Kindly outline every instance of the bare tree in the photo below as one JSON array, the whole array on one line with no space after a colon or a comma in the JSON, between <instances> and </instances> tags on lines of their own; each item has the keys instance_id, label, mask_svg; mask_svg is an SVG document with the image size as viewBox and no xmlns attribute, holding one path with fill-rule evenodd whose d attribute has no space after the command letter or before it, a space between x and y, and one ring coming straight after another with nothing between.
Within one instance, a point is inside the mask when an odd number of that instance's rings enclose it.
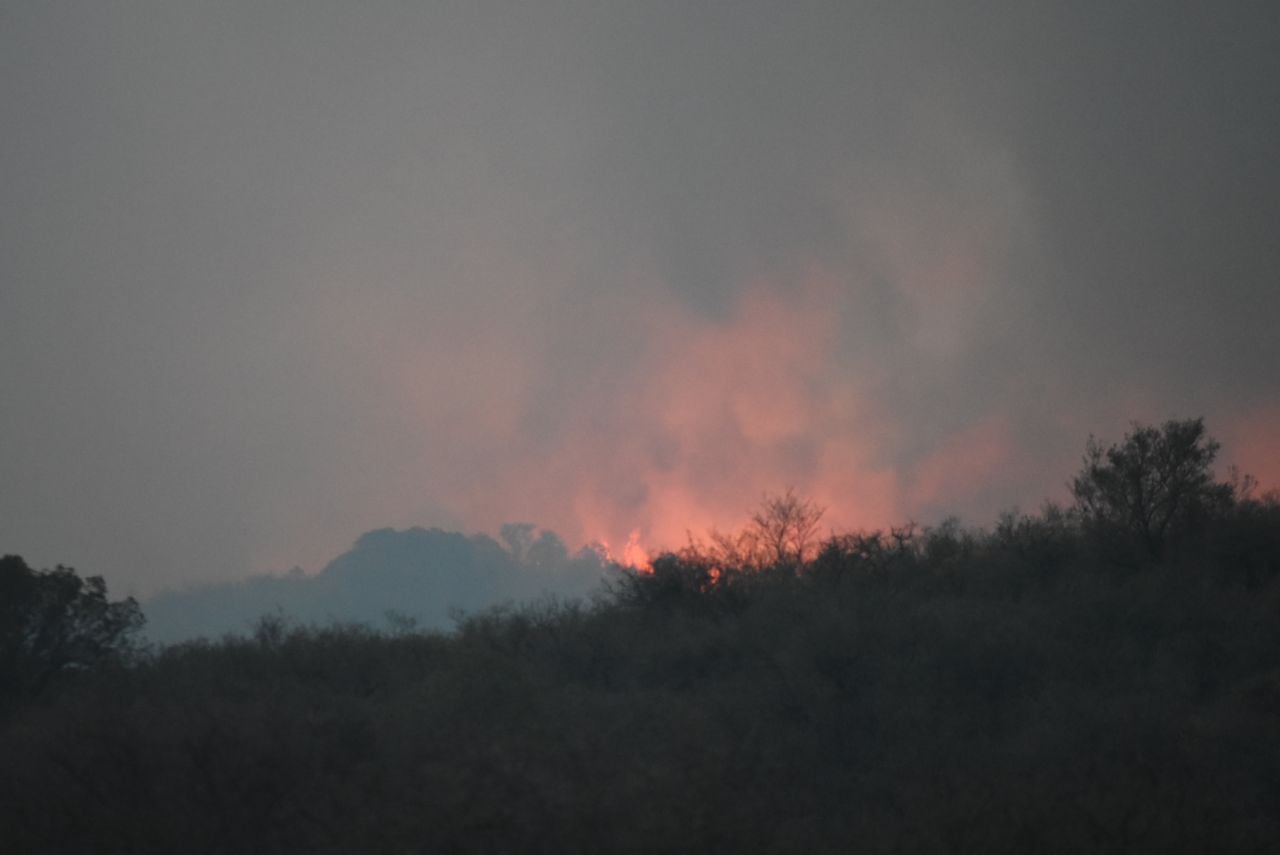
<instances>
[{"instance_id":1,"label":"bare tree","mask_svg":"<svg viewBox=\"0 0 1280 855\"><path fill-rule=\"evenodd\" d=\"M811 500L803 499L796 495L793 488L788 488L782 496L765 496L760 507L752 517L751 528L756 535L762 556L769 564L799 566L812 558L816 549L819 523L826 510Z\"/></svg>"}]
</instances>

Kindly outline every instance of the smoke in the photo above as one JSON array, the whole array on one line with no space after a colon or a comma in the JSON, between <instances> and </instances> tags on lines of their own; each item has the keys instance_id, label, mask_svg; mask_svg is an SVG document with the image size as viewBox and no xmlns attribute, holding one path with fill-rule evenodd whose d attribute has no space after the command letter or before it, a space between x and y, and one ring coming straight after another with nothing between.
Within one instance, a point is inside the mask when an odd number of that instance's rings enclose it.
<instances>
[{"instance_id":1,"label":"smoke","mask_svg":"<svg viewBox=\"0 0 1280 855\"><path fill-rule=\"evenodd\" d=\"M991 514L1028 473L1013 465L1015 436L1004 417L952 418L903 430L901 409L911 404L910 374L927 368L946 381L946 365L967 345L973 295L992 288L978 272L1000 267L986 236L971 240L972 224L949 229L935 222L920 227L938 248L900 276L876 278L862 270L833 271L818 263L756 274L714 313L702 310L659 279L637 272L625 288L590 289L571 279L572 260L534 272L487 261L484 274L524 284L552 277L540 300L521 299L519 288L490 303L439 318L424 303L415 317L412 300L374 312L362 304L339 305L325 314L347 323L364 315L365 334L352 334L350 359L371 382L363 409L387 414L368 423L357 456L377 462L381 521L446 523L494 533L507 520L530 519L578 544L600 541L616 551L630 540L652 548L680 546L688 535L738 526L763 495L790 487L827 507L826 522L836 528L885 526L929 508L949 506ZM906 262L911 240L868 255L889 271ZM958 300L951 318L932 316L936 296ZM901 355L875 357L879 344ZM427 496L444 511L435 519ZM359 487L343 495L363 500Z\"/></svg>"},{"instance_id":2,"label":"smoke","mask_svg":"<svg viewBox=\"0 0 1280 855\"><path fill-rule=\"evenodd\" d=\"M1131 421L1203 414L1233 460L1273 482L1277 346L1277 217L1275 28L1235 15L1082 10L1075 4L1011 4L997 12L848 3L440 4L376 12L323 1L310 8L233 9L198 4L9 12L0 31L0 178L8 196L0 236L1 383L0 476L0 540L35 564L72 563L130 592L326 563L366 530L423 526L495 534L505 522L528 520L560 533L572 548L596 540L633 553L743 522L764 494L791 488L827 507L825 523L839 529L959 516L982 524L1007 507L1061 497L1088 434L1118 439Z\"/></svg>"}]
</instances>

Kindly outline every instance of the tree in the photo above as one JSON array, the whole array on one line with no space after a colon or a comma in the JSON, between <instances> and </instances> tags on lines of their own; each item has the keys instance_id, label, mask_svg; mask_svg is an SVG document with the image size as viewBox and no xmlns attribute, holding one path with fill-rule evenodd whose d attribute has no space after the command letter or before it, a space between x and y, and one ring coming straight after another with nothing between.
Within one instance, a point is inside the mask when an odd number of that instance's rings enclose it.
<instances>
[{"instance_id":1,"label":"tree","mask_svg":"<svg viewBox=\"0 0 1280 855\"><path fill-rule=\"evenodd\" d=\"M1160 428L1134 423L1122 443L1105 448L1092 435L1087 443L1082 469L1070 484L1078 512L1096 532L1114 543L1158 562L1164 559L1169 542L1232 501L1232 485L1214 482L1210 468L1220 447L1206 432L1202 418L1168 421Z\"/></svg>"},{"instance_id":2,"label":"tree","mask_svg":"<svg viewBox=\"0 0 1280 855\"><path fill-rule=\"evenodd\" d=\"M109 602L105 582L100 576L81 578L73 568L59 566L53 570L33 571L20 556L8 555L0 559L0 703L40 693L58 674L92 667L127 650L133 636L145 620L134 598Z\"/></svg>"},{"instance_id":3,"label":"tree","mask_svg":"<svg viewBox=\"0 0 1280 855\"><path fill-rule=\"evenodd\" d=\"M789 487L783 496L766 496L761 507L752 517L752 526L768 559L775 564L798 567L812 558L816 547L818 527L825 510L815 502L797 497Z\"/></svg>"},{"instance_id":4,"label":"tree","mask_svg":"<svg viewBox=\"0 0 1280 855\"><path fill-rule=\"evenodd\" d=\"M825 509L814 501L801 498L789 487L784 494L777 496L766 494L747 527L735 534L727 534L713 530L709 535L713 545L707 556L713 563L727 570L760 570L771 568L797 570L816 557L819 525ZM692 545L693 554L702 553L702 548Z\"/></svg>"}]
</instances>

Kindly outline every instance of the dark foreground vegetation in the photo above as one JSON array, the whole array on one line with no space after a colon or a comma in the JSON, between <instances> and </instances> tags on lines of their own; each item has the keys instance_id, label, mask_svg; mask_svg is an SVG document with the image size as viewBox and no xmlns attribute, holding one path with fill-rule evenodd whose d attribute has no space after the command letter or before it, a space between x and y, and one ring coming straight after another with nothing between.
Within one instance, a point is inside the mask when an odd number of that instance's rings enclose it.
<instances>
[{"instance_id":1,"label":"dark foreground vegetation","mask_svg":"<svg viewBox=\"0 0 1280 855\"><path fill-rule=\"evenodd\" d=\"M1280 501L1253 497L1248 481L1216 482L1208 475L1215 448L1198 421L1135 430L1120 446L1091 445L1069 508L1005 517L989 532L952 525L816 538L820 510L789 494L768 501L745 530L656 559L652 573L621 571L592 604L546 602L471 615L452 634L380 633L359 626L297 627L277 618L262 621L255 636L102 656L10 701L0 725L0 838L5 852L1276 852L1280 843Z\"/></svg>"}]
</instances>

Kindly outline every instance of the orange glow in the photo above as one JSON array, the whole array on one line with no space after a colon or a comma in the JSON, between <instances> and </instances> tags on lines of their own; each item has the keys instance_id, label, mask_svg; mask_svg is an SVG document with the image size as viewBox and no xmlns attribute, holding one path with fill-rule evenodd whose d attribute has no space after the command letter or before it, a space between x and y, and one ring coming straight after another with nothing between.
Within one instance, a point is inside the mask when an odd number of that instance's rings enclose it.
<instances>
[{"instance_id":1,"label":"orange glow","mask_svg":"<svg viewBox=\"0 0 1280 855\"><path fill-rule=\"evenodd\" d=\"M822 262L794 255L734 282L671 283L659 272L668 268L641 243L625 260L603 256L570 229L549 240L515 241L504 224L469 223L432 270L383 269L378 258L355 259L347 270L316 269L299 278L330 283L325 299L308 302L305 335L344 354L333 382L359 392L333 420L332 445L351 449L333 460L315 499L277 526L292 544L314 544L316 563L341 551L360 531L383 526L431 525L494 534L504 523L526 521L558 533L570 547L596 542L621 546L621 560L640 568L663 549L677 549L711 529L737 531L766 494L791 489L826 508L822 532L885 527L974 494L976 480L1000 477L1011 431L978 419L945 437L928 425L902 424L926 411L918 401L903 407L903 384L940 385L1007 286L1003 267L1028 219L1014 160L974 139L936 154L954 161L955 185L940 189L904 174L866 183L833 174L829 191L838 227L848 230L848 256L825 250ZM926 139L956 140L961 129L925 110ZM383 290L344 287L373 274L410 287Z\"/></svg>"},{"instance_id":2,"label":"orange glow","mask_svg":"<svg viewBox=\"0 0 1280 855\"><path fill-rule=\"evenodd\" d=\"M918 505L966 495L972 480L988 478L1005 459L1009 433L999 421L968 428L930 458L912 465L902 463L901 434L881 402L894 369L880 362L850 360L848 328L864 295L849 275L812 266L760 276L744 284L735 300L716 313L701 312L660 282L637 277L629 288L601 290L582 308L568 299L504 305L491 323L478 302L474 324L422 327L400 321L397 307L377 325L392 332L379 344L378 365L392 352L398 365L388 399L401 408L379 458L395 462L379 472L352 470L350 484L367 484L364 527L420 524L494 533L506 522L527 521L560 534L571 548L590 543L623 544L616 558L629 566L648 568L651 554L680 547L713 529L732 532L743 526L764 495L789 488L825 507L822 532L884 527L909 519ZM606 328L584 327L582 345L562 349L565 311L612 319ZM522 272L491 259L482 267L486 275L515 282ZM570 364L573 386L548 381L564 374Z\"/></svg>"},{"instance_id":3,"label":"orange glow","mask_svg":"<svg viewBox=\"0 0 1280 855\"><path fill-rule=\"evenodd\" d=\"M549 415L554 431L537 442L531 440L525 415L538 404L536 378L519 354L527 344L484 334L416 343L401 379L401 393L422 433L421 458L406 470L430 483L432 495L449 497L447 524L494 532L505 522L527 520L559 533L570 544L623 544L619 561L646 569L651 550L677 549L710 529L737 530L765 495L790 487L828 508L823 524L834 529L883 526L900 521L905 493L895 472L884 463L893 435L872 404L873 371L851 374L838 357L841 309L847 302L849 285L818 270L806 270L781 283L763 278L752 283L723 317L706 317L651 282L630 292L604 297L592 310L618 319L617 339L630 356L586 371L586 384ZM439 382L440 364L466 363L468 380Z\"/></svg>"},{"instance_id":4,"label":"orange glow","mask_svg":"<svg viewBox=\"0 0 1280 855\"><path fill-rule=\"evenodd\" d=\"M833 354L838 316L833 283L815 274L790 296L761 282L751 288L726 319L716 321L695 317L678 305L648 306L631 314L651 344L633 373L623 405L613 412L586 411L572 430L572 456L597 463L574 471L577 494L564 529L615 542L626 532L629 543L675 548L713 528L732 531L743 523L763 495L790 485L828 506L830 524L865 525L888 523L897 509L896 482L870 464L875 458L874 429L855 383L840 374Z\"/></svg>"}]
</instances>

